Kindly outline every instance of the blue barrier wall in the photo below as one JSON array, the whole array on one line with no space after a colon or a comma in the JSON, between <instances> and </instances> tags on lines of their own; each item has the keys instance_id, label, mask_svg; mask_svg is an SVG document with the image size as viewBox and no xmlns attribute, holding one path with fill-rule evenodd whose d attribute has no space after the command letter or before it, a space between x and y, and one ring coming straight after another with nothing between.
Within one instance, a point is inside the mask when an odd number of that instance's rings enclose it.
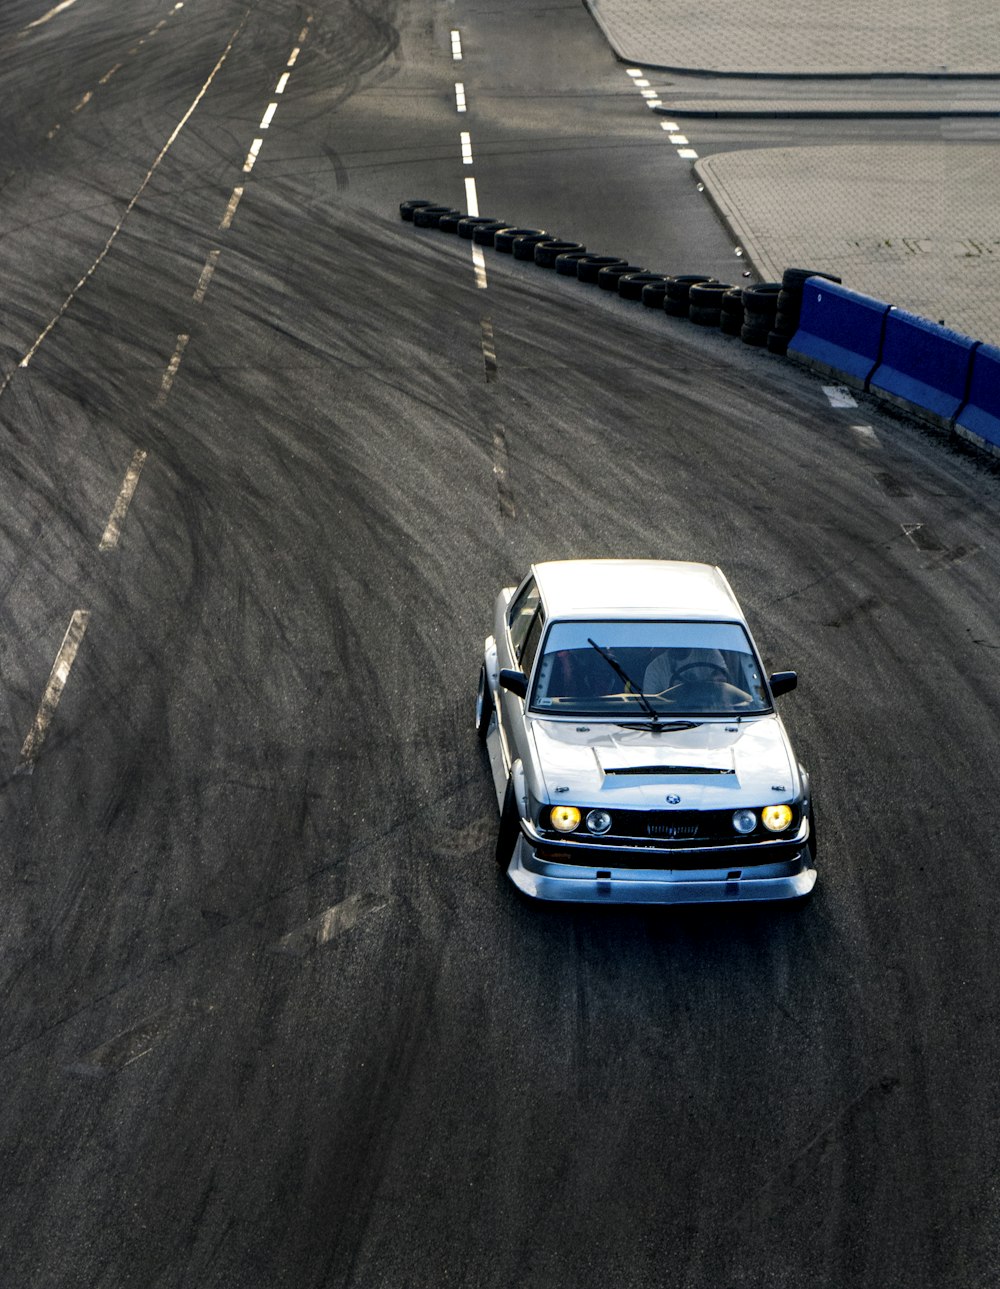
<instances>
[{"instance_id":1,"label":"blue barrier wall","mask_svg":"<svg viewBox=\"0 0 1000 1289\"><path fill-rule=\"evenodd\" d=\"M964 431L992 446L994 450L1000 449L1000 348L987 344L983 344L974 352L968 401L958 414L955 423L955 430L960 434Z\"/></svg>"},{"instance_id":2,"label":"blue barrier wall","mask_svg":"<svg viewBox=\"0 0 1000 1289\"><path fill-rule=\"evenodd\" d=\"M884 323L890 308L889 304L820 278L809 278L804 285L799 327L788 346L788 354L820 372L836 376L851 385L864 389L880 358Z\"/></svg>"},{"instance_id":3,"label":"blue barrier wall","mask_svg":"<svg viewBox=\"0 0 1000 1289\"><path fill-rule=\"evenodd\" d=\"M887 318L881 362L870 381L871 392L886 396L905 407L948 427L965 401L973 352L979 343L964 335L901 309L893 308Z\"/></svg>"}]
</instances>

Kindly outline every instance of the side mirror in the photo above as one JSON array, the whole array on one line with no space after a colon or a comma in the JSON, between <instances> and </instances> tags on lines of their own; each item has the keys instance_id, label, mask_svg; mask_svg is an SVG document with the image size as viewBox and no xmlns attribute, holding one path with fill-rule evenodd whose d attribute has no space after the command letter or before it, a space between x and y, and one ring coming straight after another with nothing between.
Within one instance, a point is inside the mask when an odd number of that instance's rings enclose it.
<instances>
[{"instance_id":1,"label":"side mirror","mask_svg":"<svg viewBox=\"0 0 1000 1289\"><path fill-rule=\"evenodd\" d=\"M500 669L498 678L500 686L524 700L527 694L528 678L524 673L518 670L508 669Z\"/></svg>"},{"instance_id":2,"label":"side mirror","mask_svg":"<svg viewBox=\"0 0 1000 1289\"><path fill-rule=\"evenodd\" d=\"M793 671L777 672L769 676L769 684L772 694L776 698L795 689L797 685L797 673Z\"/></svg>"}]
</instances>

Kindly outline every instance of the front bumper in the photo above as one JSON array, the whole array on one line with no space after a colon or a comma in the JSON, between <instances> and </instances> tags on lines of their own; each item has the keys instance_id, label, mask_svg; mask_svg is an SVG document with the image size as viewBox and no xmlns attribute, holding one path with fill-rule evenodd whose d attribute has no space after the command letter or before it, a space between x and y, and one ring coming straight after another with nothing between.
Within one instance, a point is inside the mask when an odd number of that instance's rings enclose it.
<instances>
[{"instance_id":1,"label":"front bumper","mask_svg":"<svg viewBox=\"0 0 1000 1289\"><path fill-rule=\"evenodd\" d=\"M507 874L524 895L541 900L601 903L638 903L663 904L795 900L811 893L817 876L807 842L791 848L785 847L767 863L744 864L733 854L703 851L704 867L692 868L690 854L684 855L684 868L651 868L647 852L640 868L628 868L629 852L603 850L593 855L594 867L582 864L577 854L571 864L558 862L558 851L547 845L541 846L521 832ZM751 848L740 847L744 859ZM664 863L669 863L669 853L663 853Z\"/></svg>"}]
</instances>

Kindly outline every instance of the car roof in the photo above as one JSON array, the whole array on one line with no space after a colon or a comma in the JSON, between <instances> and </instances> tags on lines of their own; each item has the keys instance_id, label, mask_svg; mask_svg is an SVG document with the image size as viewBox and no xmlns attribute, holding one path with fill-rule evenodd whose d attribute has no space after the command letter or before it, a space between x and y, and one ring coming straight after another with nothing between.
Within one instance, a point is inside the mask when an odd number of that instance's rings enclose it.
<instances>
[{"instance_id":1,"label":"car roof","mask_svg":"<svg viewBox=\"0 0 1000 1289\"><path fill-rule=\"evenodd\" d=\"M678 617L720 620L743 620L743 614L728 582L720 569L709 564L679 561L599 559L543 562L532 566L532 571L549 619Z\"/></svg>"}]
</instances>

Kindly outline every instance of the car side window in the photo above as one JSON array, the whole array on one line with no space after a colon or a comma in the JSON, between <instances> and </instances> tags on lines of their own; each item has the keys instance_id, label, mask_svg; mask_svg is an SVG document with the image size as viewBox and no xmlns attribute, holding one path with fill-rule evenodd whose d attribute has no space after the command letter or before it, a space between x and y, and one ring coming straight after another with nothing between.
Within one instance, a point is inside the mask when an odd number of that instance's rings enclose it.
<instances>
[{"instance_id":1,"label":"car side window","mask_svg":"<svg viewBox=\"0 0 1000 1289\"><path fill-rule=\"evenodd\" d=\"M515 654L519 661L523 661L523 653L526 640L538 609L540 598L534 579L530 578L512 603L508 617L511 639Z\"/></svg>"},{"instance_id":2,"label":"car side window","mask_svg":"<svg viewBox=\"0 0 1000 1289\"><path fill-rule=\"evenodd\" d=\"M519 656L522 671L526 674L530 673L541 638L544 624L544 614L540 606L530 623L523 650Z\"/></svg>"}]
</instances>

